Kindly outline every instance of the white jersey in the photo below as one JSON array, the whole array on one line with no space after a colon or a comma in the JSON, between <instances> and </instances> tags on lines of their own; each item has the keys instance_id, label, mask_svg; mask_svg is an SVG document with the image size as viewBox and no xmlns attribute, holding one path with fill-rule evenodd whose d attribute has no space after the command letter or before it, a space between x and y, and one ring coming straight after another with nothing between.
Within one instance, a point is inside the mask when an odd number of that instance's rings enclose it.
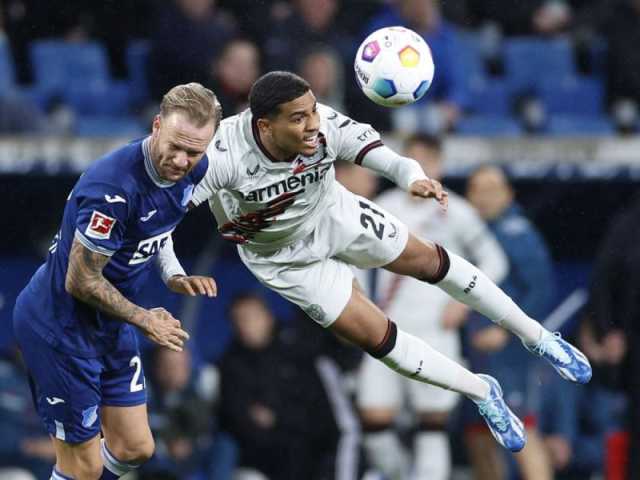
<instances>
[{"instance_id":1,"label":"white jersey","mask_svg":"<svg viewBox=\"0 0 640 480\"><path fill-rule=\"evenodd\" d=\"M335 181L333 164L337 159L359 163L370 150L382 146L379 133L367 124L358 123L326 106L317 104L320 120L318 151L313 156L305 157L301 155L290 161L278 161L269 154L261 143L255 122L249 110L223 120L207 152L210 162L205 178L195 189L192 201L196 205L208 199L221 233L234 238L246 248L256 252L272 252L303 238L315 229L320 214L328 209L335 200L333 185Z\"/></svg>"},{"instance_id":2,"label":"white jersey","mask_svg":"<svg viewBox=\"0 0 640 480\"><path fill-rule=\"evenodd\" d=\"M469 260L477 266L495 282L502 281L508 270L508 262L500 246L481 218L467 201L454 193L449 192L449 207L445 213L435 201L412 198L405 192L398 189L394 189L376 198L376 203L398 217L417 236L442 245L449 250ZM377 291L377 301L384 311L405 330L418 336L429 335L430 339L442 330L440 322L444 308L452 300L448 295L436 287L409 277L397 275L381 269L378 274Z\"/></svg>"}]
</instances>

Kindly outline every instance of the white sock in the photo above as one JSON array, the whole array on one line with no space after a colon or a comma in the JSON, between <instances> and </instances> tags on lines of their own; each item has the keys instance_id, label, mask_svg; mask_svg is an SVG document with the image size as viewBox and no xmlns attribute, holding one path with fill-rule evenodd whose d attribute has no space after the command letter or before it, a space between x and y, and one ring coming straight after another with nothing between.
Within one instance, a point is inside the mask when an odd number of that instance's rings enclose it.
<instances>
[{"instance_id":1,"label":"white sock","mask_svg":"<svg viewBox=\"0 0 640 480\"><path fill-rule=\"evenodd\" d=\"M416 434L414 441L415 461L413 480L449 480L451 472L451 459L449 441L447 435L443 432L420 432Z\"/></svg>"},{"instance_id":2,"label":"white sock","mask_svg":"<svg viewBox=\"0 0 640 480\"><path fill-rule=\"evenodd\" d=\"M364 445L368 460L371 465L382 473L386 478L399 480L406 478L409 470L410 464L409 456L393 430L389 429L378 432L364 434Z\"/></svg>"},{"instance_id":3,"label":"white sock","mask_svg":"<svg viewBox=\"0 0 640 480\"><path fill-rule=\"evenodd\" d=\"M486 398L490 388L488 383L459 364L445 356L420 339L398 329L395 346L387 355L380 360L393 370L406 377L461 393L475 400L482 400Z\"/></svg>"},{"instance_id":4,"label":"white sock","mask_svg":"<svg viewBox=\"0 0 640 480\"><path fill-rule=\"evenodd\" d=\"M103 467L104 471L101 479L107 479L118 478L137 468L139 466L119 461L107 448L104 437L103 439L102 437L100 450L103 463Z\"/></svg>"},{"instance_id":5,"label":"white sock","mask_svg":"<svg viewBox=\"0 0 640 480\"><path fill-rule=\"evenodd\" d=\"M499 325L509 330L520 337L527 344L536 344L546 330L538 322L531 318L516 305L511 298L507 295L481 271L469 262L447 250L450 262L450 266L445 278L436 284L440 288L455 299L469 306Z\"/></svg>"}]
</instances>

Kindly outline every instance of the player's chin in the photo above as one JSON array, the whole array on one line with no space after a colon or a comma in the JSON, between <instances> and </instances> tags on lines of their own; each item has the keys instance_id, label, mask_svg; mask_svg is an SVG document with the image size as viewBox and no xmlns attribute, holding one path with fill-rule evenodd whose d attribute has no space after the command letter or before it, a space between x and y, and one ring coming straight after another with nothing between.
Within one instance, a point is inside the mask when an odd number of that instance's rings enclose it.
<instances>
[{"instance_id":1,"label":"player's chin","mask_svg":"<svg viewBox=\"0 0 640 480\"><path fill-rule=\"evenodd\" d=\"M305 156L310 156L316 153L318 149L318 145L310 145L310 144L306 142L302 142L300 147L299 150L300 154L301 154Z\"/></svg>"}]
</instances>

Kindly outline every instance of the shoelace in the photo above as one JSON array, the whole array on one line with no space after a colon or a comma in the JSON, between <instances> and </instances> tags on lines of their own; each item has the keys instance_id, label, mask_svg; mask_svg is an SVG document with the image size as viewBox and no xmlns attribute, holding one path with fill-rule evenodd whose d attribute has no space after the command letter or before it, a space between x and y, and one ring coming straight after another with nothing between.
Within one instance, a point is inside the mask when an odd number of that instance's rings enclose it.
<instances>
[{"instance_id":1,"label":"shoelace","mask_svg":"<svg viewBox=\"0 0 640 480\"><path fill-rule=\"evenodd\" d=\"M499 430L503 432L507 430L508 422L506 412L502 411L497 406L495 401L490 398L484 402L479 405L479 411L481 415L486 417L490 420L492 424L496 425Z\"/></svg>"},{"instance_id":2,"label":"shoelace","mask_svg":"<svg viewBox=\"0 0 640 480\"><path fill-rule=\"evenodd\" d=\"M555 332L552 334L547 336L541 340L539 344L534 347L534 349L539 355L544 356L548 353L557 360L565 364L569 364L571 362L571 358L558 342L561 338L560 332Z\"/></svg>"}]
</instances>

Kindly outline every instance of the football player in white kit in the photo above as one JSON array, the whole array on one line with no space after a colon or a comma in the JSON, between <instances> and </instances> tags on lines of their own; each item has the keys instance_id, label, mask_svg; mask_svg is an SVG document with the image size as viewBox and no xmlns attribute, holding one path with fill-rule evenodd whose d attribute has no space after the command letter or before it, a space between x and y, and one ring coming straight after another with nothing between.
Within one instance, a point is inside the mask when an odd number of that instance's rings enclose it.
<instances>
[{"instance_id":1,"label":"football player in white kit","mask_svg":"<svg viewBox=\"0 0 640 480\"><path fill-rule=\"evenodd\" d=\"M413 480L448 480L451 472L451 458L446 430L449 413L458 401L457 393L430 385L412 381L398 376L372 357L365 356L360 371L357 400L366 433L364 441L369 461L389 478L404 478L409 470L408 456L393 429L395 419L406 400L417 417L417 432L414 438ZM436 203L411 196L398 187L387 191L374 200L376 204L395 214L419 237L427 238L472 261L494 282L499 282L505 277L508 267L507 259L497 241L471 205L463 198L453 193L449 193L449 206L445 213ZM426 341L437 350L453 360L461 362L461 348L458 329L466 319L469 307L454 300L441 290L418 280L379 269L376 285L376 298L381 309L405 331ZM442 149L440 139L422 134L416 134L405 141L405 154L418 162L430 178L440 181L442 170Z\"/></svg>"},{"instance_id":2,"label":"football player in white kit","mask_svg":"<svg viewBox=\"0 0 640 480\"><path fill-rule=\"evenodd\" d=\"M223 237L238 243L241 260L262 283L302 308L312 319L368 352L402 375L462 393L477 403L480 411L498 442L512 451L523 449L526 439L522 423L506 406L496 379L471 373L418 338L402 331L355 285L350 265L365 268L383 267L393 272L435 284L450 295L520 336L525 346L550 361L563 377L584 384L591 376L590 364L578 350L548 331L524 312L476 267L440 246L412 236L404 224L375 204L351 193L335 181L333 163L337 159L354 162L384 175L417 197L434 198L446 209L448 196L438 181L427 178L418 162L401 156L384 146L378 133L370 125L358 123L328 107L318 104L306 80L288 72L270 72L256 81L249 96L250 109L223 121L207 152L211 160L207 174L194 190L191 206L208 201Z\"/></svg>"}]
</instances>

